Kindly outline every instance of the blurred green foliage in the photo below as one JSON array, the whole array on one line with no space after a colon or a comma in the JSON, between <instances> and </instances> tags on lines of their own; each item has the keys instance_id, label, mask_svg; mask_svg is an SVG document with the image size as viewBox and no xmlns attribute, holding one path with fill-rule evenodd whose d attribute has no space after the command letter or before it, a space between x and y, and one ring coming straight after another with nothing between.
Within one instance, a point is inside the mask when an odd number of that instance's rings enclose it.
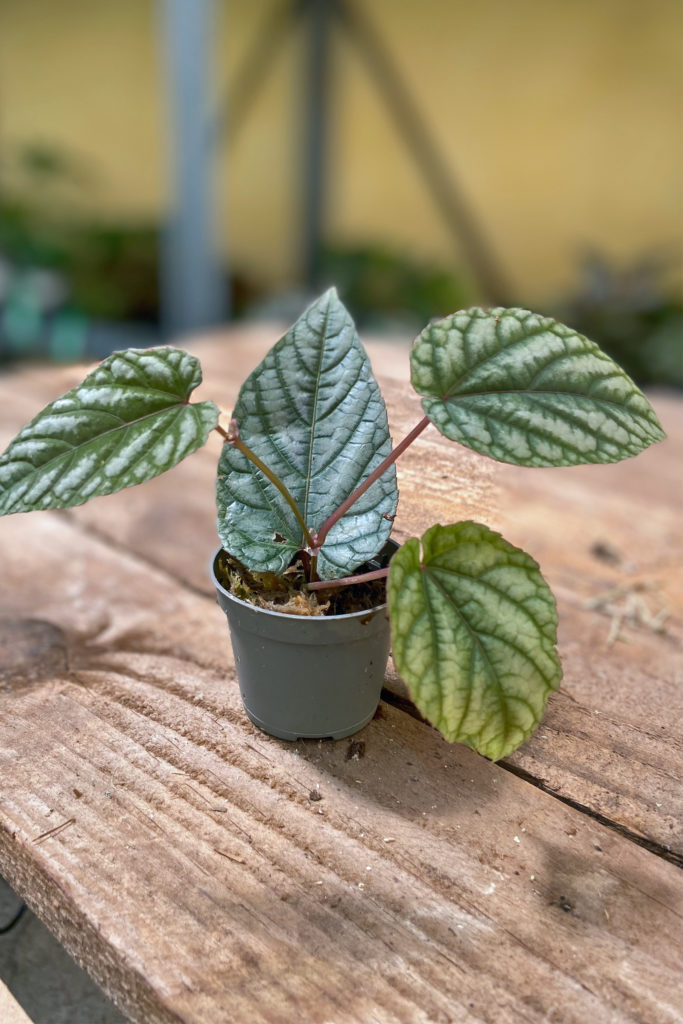
<instances>
[{"instance_id":1,"label":"blurred green foliage","mask_svg":"<svg viewBox=\"0 0 683 1024\"><path fill-rule=\"evenodd\" d=\"M132 316L146 318L156 315L157 303L158 229L156 224L108 224L84 214L79 200L83 194L96 195L96 175L75 156L57 148L39 143L30 143L17 147L4 156L0 168L0 254L17 270L40 268L59 272L67 278L74 302L92 316Z\"/></svg>"},{"instance_id":2,"label":"blurred green foliage","mask_svg":"<svg viewBox=\"0 0 683 1024\"><path fill-rule=\"evenodd\" d=\"M683 388L683 301L675 295L670 283L672 267L666 258L656 255L643 257L625 268L615 268L601 255L590 251L584 259L578 289L549 312L594 340L628 372L640 386L659 385Z\"/></svg>"},{"instance_id":3,"label":"blurred green foliage","mask_svg":"<svg viewBox=\"0 0 683 1024\"><path fill-rule=\"evenodd\" d=\"M31 142L3 155L0 165L0 356L29 354L43 339L49 326L49 350L54 358L79 358L85 349L89 321L157 325L160 319L159 298L160 229L158 223L106 223L82 212L82 193L97 194L97 176L75 156L54 147ZM664 385L683 388L683 301L670 293L671 268L665 259L650 256L620 270L592 251L584 258L576 291L540 311L557 317L597 342L641 385ZM328 245L318 275L327 283L334 283L362 329L416 334L430 320L477 303L476 292L465 271L455 271L423 261L380 244ZM237 271L231 279L234 315L239 316L268 294L266 283L242 277ZM527 306L524 296L517 296L516 305Z\"/></svg>"},{"instance_id":4,"label":"blurred green foliage","mask_svg":"<svg viewBox=\"0 0 683 1024\"><path fill-rule=\"evenodd\" d=\"M342 299L352 312L360 328L375 330L402 329L417 332L430 320L468 306L472 304L472 288L466 281L445 268L422 262L380 245L361 244L346 246L330 246L324 251L320 276L324 281L335 284Z\"/></svg>"},{"instance_id":5,"label":"blurred green foliage","mask_svg":"<svg viewBox=\"0 0 683 1024\"><path fill-rule=\"evenodd\" d=\"M47 145L30 143L4 153L0 169L0 358L46 354L55 360L66 361L83 357L89 343L90 321L156 323L159 314L158 275L159 253L157 224L108 224L84 213L79 198L96 187L93 174L73 155Z\"/></svg>"},{"instance_id":6,"label":"blurred green foliage","mask_svg":"<svg viewBox=\"0 0 683 1024\"><path fill-rule=\"evenodd\" d=\"M683 388L683 303L670 293L671 266L664 258L644 257L624 269L618 269L597 253L589 252L583 260L576 291L539 311L558 318L595 341L642 386L655 385ZM477 303L472 287L464 274L457 276L444 268L425 264L383 247L368 245L330 247L325 253L322 276L326 282L334 283L362 329L396 329L417 332L430 320ZM532 305L520 295L515 303L524 307Z\"/></svg>"}]
</instances>

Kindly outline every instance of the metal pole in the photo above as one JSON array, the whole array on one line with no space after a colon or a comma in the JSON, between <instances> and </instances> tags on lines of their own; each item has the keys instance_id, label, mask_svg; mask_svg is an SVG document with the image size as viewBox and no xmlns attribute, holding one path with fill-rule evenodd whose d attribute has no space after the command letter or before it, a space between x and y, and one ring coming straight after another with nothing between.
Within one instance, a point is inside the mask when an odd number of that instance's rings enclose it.
<instances>
[{"instance_id":1,"label":"metal pole","mask_svg":"<svg viewBox=\"0 0 683 1024\"><path fill-rule=\"evenodd\" d=\"M213 134L217 146L224 142L230 147L234 147L241 131L247 120L260 91L276 66L276 62L289 37L297 27L299 22L307 12L309 0L283 0L274 10L266 8L263 13L263 23L253 43L246 51L231 77L228 87L229 110L222 96L218 101L213 119ZM227 131L229 113L229 134Z\"/></svg>"},{"instance_id":2,"label":"metal pole","mask_svg":"<svg viewBox=\"0 0 683 1024\"><path fill-rule=\"evenodd\" d=\"M308 0L310 14L308 75L305 81L306 94L305 99L307 133L306 160L303 178L305 190L303 200L303 269L306 284L313 290L318 286L322 251L324 226L326 130L329 113L329 71L330 13L333 0Z\"/></svg>"},{"instance_id":3,"label":"metal pole","mask_svg":"<svg viewBox=\"0 0 683 1024\"><path fill-rule=\"evenodd\" d=\"M162 0L166 90L169 110L171 207L162 243L161 272L162 321L165 333L171 336L218 323L228 314L228 294L221 282L221 269L215 250L212 227L216 220L212 176L212 134L207 98L207 70L210 66L210 48L213 7L213 0Z\"/></svg>"}]
</instances>

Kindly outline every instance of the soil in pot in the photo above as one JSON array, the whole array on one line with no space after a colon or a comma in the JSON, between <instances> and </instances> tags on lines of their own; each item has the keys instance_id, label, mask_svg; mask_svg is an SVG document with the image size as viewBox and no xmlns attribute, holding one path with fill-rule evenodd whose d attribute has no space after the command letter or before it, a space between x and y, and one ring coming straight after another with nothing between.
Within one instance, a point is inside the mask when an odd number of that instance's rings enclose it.
<instances>
[{"instance_id":1,"label":"soil in pot","mask_svg":"<svg viewBox=\"0 0 683 1024\"><path fill-rule=\"evenodd\" d=\"M386 587L384 579L374 580L345 587L310 591L304 589L305 579L301 563L293 564L282 577L270 572L253 572L223 549L217 556L214 569L216 576L221 585L236 597L255 606L284 614L310 616L337 616L375 608L386 603ZM358 568L358 573L377 568L379 563L374 561Z\"/></svg>"}]
</instances>

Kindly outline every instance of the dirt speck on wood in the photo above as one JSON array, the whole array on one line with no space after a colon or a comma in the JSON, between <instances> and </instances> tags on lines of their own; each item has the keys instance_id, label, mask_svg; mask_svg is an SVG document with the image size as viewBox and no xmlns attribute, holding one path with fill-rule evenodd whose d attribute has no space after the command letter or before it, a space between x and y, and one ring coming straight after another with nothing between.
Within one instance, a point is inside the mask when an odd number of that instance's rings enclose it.
<instances>
[{"instance_id":1,"label":"dirt speck on wood","mask_svg":"<svg viewBox=\"0 0 683 1024\"><path fill-rule=\"evenodd\" d=\"M365 741L351 741L348 746L345 756L345 760L359 760L365 756Z\"/></svg>"}]
</instances>

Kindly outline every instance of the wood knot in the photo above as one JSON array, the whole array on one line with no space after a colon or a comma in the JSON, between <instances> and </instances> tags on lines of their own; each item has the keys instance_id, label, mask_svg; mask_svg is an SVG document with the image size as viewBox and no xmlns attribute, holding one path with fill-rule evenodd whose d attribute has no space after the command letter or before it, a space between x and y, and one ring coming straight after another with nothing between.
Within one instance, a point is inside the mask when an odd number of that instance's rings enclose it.
<instances>
[{"instance_id":1,"label":"wood knot","mask_svg":"<svg viewBox=\"0 0 683 1024\"><path fill-rule=\"evenodd\" d=\"M20 619L0 618L0 691L20 689L68 671L67 638L62 629L50 622L39 619Z\"/></svg>"}]
</instances>

